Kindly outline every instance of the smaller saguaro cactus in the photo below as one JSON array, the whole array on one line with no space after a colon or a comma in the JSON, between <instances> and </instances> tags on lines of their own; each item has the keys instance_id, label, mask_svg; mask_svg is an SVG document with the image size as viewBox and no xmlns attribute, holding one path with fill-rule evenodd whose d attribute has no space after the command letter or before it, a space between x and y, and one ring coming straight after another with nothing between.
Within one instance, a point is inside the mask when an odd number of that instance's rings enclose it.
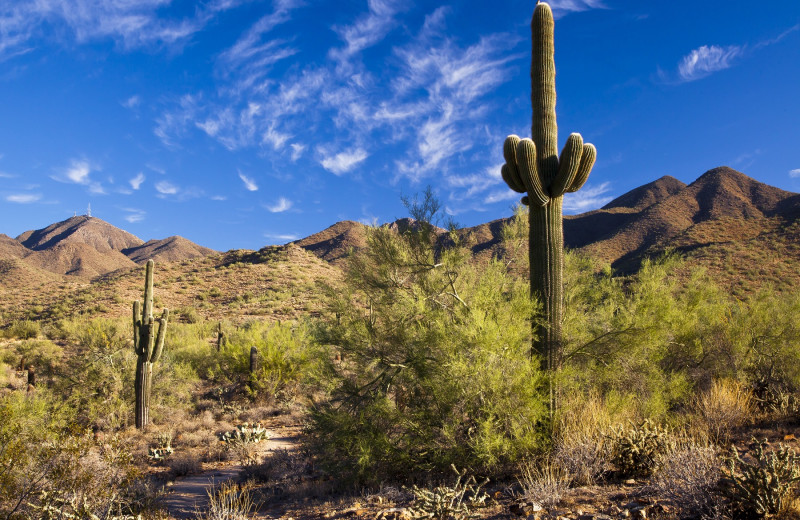
<instances>
[{"instance_id":1,"label":"smaller saguaro cactus","mask_svg":"<svg viewBox=\"0 0 800 520\"><path fill-rule=\"evenodd\" d=\"M35 368L31 365L27 367L27 381L28 385L35 387L36 383L35 370Z\"/></svg>"},{"instance_id":2,"label":"smaller saguaro cactus","mask_svg":"<svg viewBox=\"0 0 800 520\"><path fill-rule=\"evenodd\" d=\"M253 375L258 371L259 367L259 354L258 350L256 346L252 346L250 352L250 374Z\"/></svg>"},{"instance_id":3,"label":"smaller saguaro cactus","mask_svg":"<svg viewBox=\"0 0 800 520\"><path fill-rule=\"evenodd\" d=\"M133 314L134 348L137 355L137 365L135 379L135 426L141 429L146 428L149 423L149 411L153 364L158 361L162 354L169 311L165 308L160 319L154 321L153 312L153 272L154 264L153 260L148 260L146 267L144 301L143 308L138 300L133 303ZM158 326L156 331L156 322Z\"/></svg>"},{"instance_id":4,"label":"smaller saguaro cactus","mask_svg":"<svg viewBox=\"0 0 800 520\"><path fill-rule=\"evenodd\" d=\"M218 334L216 347L218 352L222 350L221 349L225 344L227 339L225 333L222 328L222 323L218 321L217 334Z\"/></svg>"}]
</instances>

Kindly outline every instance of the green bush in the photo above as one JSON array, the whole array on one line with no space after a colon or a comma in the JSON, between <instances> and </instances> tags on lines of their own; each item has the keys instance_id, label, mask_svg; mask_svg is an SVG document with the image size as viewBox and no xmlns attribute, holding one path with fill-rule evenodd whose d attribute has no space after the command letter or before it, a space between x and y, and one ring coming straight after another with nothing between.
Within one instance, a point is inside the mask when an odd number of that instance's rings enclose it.
<instances>
[{"instance_id":1,"label":"green bush","mask_svg":"<svg viewBox=\"0 0 800 520\"><path fill-rule=\"evenodd\" d=\"M39 323L40 322L28 320L19 320L11 323L9 327L3 331L4 337L14 339L34 339L41 333L41 327Z\"/></svg>"},{"instance_id":2,"label":"green bush","mask_svg":"<svg viewBox=\"0 0 800 520\"><path fill-rule=\"evenodd\" d=\"M0 515L4 518L109 518L113 516L137 514L141 512L136 490L139 486L139 476L133 465L130 451L117 437L111 436L100 446L89 431L76 427L69 408L61 405L60 400L42 389L28 396L14 393L0 397Z\"/></svg>"},{"instance_id":3,"label":"green bush","mask_svg":"<svg viewBox=\"0 0 800 520\"><path fill-rule=\"evenodd\" d=\"M433 470L445 473L451 464L494 471L508 470L514 462L542 449L547 442L546 407L541 394L543 379L536 362L530 359L530 317L533 310L525 281L512 278L503 263L493 261L486 265L469 265L467 249L454 245L440 248L429 218L422 218L410 230L399 234L387 228L369 229L366 250L352 258L346 270L345 287L328 290L328 313L317 333L319 343L330 346L325 383L332 388L330 399L316 403L311 412L310 444L325 465L338 475L364 481L393 477L409 478L412 473Z\"/></svg>"}]
</instances>

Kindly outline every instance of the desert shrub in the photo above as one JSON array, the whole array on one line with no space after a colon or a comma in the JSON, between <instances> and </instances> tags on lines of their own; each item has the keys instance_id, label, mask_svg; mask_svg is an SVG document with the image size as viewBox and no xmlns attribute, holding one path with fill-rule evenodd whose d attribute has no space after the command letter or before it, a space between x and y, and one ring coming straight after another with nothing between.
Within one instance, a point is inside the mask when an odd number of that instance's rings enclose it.
<instances>
[{"instance_id":1,"label":"desert shrub","mask_svg":"<svg viewBox=\"0 0 800 520\"><path fill-rule=\"evenodd\" d=\"M718 444L722 445L727 444L734 429L747 423L751 418L754 411L752 395L748 389L740 382L729 380L715 380L711 387L694 398L692 402L692 409L702 426L709 434L711 439Z\"/></svg>"},{"instance_id":2,"label":"desert shrub","mask_svg":"<svg viewBox=\"0 0 800 520\"><path fill-rule=\"evenodd\" d=\"M227 481L208 491L209 501L206 512L198 512L196 516L197 520L248 520L252 512L257 509L258 505L253 498L251 492L251 488L248 484L240 485L231 481Z\"/></svg>"},{"instance_id":3,"label":"desert shrub","mask_svg":"<svg viewBox=\"0 0 800 520\"><path fill-rule=\"evenodd\" d=\"M672 449L672 440L669 433L665 428L653 423L649 419L637 424L632 423L628 426L620 425L611 429L609 436L609 448L612 462L624 476L646 476L656 469L659 462L663 456Z\"/></svg>"},{"instance_id":4,"label":"desert shrub","mask_svg":"<svg viewBox=\"0 0 800 520\"><path fill-rule=\"evenodd\" d=\"M172 475L178 477L202 473L202 462L200 454L193 451L180 451L167 459L166 463L169 468Z\"/></svg>"},{"instance_id":5,"label":"desert shrub","mask_svg":"<svg viewBox=\"0 0 800 520\"><path fill-rule=\"evenodd\" d=\"M307 457L298 451L294 450L279 449L273 451L259 461L249 464L244 465L242 471L244 478L263 482L289 480L297 480L311 471L311 464Z\"/></svg>"},{"instance_id":6,"label":"desert shrub","mask_svg":"<svg viewBox=\"0 0 800 520\"><path fill-rule=\"evenodd\" d=\"M522 490L523 497L529 502L534 502L549 508L558 506L568 489L573 476L557 462L551 459L544 459L538 462L527 462L522 465L519 480Z\"/></svg>"},{"instance_id":7,"label":"desert shrub","mask_svg":"<svg viewBox=\"0 0 800 520\"><path fill-rule=\"evenodd\" d=\"M791 394L800 391L800 351L796 348L800 341L800 324L796 318L800 313L800 294L794 291L779 295L769 290L763 290L742 304L740 310L731 320L731 333L734 342L738 345L739 361L755 391L756 401L769 410L770 395Z\"/></svg>"},{"instance_id":8,"label":"desert shrub","mask_svg":"<svg viewBox=\"0 0 800 520\"><path fill-rule=\"evenodd\" d=\"M741 458L736 448L732 446L730 455L727 460L727 471L732 483L728 493L735 506L746 515L760 518L770 514L781 513L795 492L800 476L800 458L793 449L780 445L777 450L766 452L767 443L753 439L754 449L754 461L750 462Z\"/></svg>"},{"instance_id":9,"label":"desert shrub","mask_svg":"<svg viewBox=\"0 0 800 520\"><path fill-rule=\"evenodd\" d=\"M668 499L685 514L694 517L712 514L721 497L717 491L719 482L723 475L722 470L723 465L718 449L712 445L699 444L690 440L684 440L670 453L662 456L657 469L653 475L647 490L656 496Z\"/></svg>"},{"instance_id":10,"label":"desert shrub","mask_svg":"<svg viewBox=\"0 0 800 520\"><path fill-rule=\"evenodd\" d=\"M41 327L39 323L40 322L28 320L18 320L12 322L9 327L3 331L3 336L7 338L18 339L34 339L41 333Z\"/></svg>"},{"instance_id":11,"label":"desert shrub","mask_svg":"<svg viewBox=\"0 0 800 520\"><path fill-rule=\"evenodd\" d=\"M63 349L51 341L45 340L29 339L18 343L13 347L20 361L19 367L23 368L26 366L34 366L38 374L51 377L56 374L61 363L63 354Z\"/></svg>"},{"instance_id":12,"label":"desert shrub","mask_svg":"<svg viewBox=\"0 0 800 520\"><path fill-rule=\"evenodd\" d=\"M27 396L12 394L0 397L0 514L5 518L71 518L103 518L140 512L141 498L136 491L140 481L127 446L116 436L110 436L101 443L95 440L91 432L76 427L71 410L44 390L38 390L35 394Z\"/></svg>"},{"instance_id":13,"label":"desert shrub","mask_svg":"<svg viewBox=\"0 0 800 520\"><path fill-rule=\"evenodd\" d=\"M454 235L438 238L431 224L430 211L402 234L385 227L369 229L366 250L352 257L345 274L345 286L327 291L328 313L317 333L319 343L330 346L327 384L332 387L331 398L312 407L310 444L326 467L340 476L375 481L389 475L407 478L413 472L431 470L445 472L451 464L496 471L509 466L541 449L546 442L546 408L540 392L543 381L537 362L530 359L530 317L533 310L526 282L511 277L501 261L480 265L466 263L468 254Z\"/></svg>"},{"instance_id":14,"label":"desert shrub","mask_svg":"<svg viewBox=\"0 0 800 520\"><path fill-rule=\"evenodd\" d=\"M608 438L602 433L610 429L612 425L632 419L630 407L621 406L610 396L601 399L596 391L586 396L573 394L564 396L555 419L551 456L552 461L567 472L573 484L580 485L592 485L610 468L608 444Z\"/></svg>"},{"instance_id":15,"label":"desert shrub","mask_svg":"<svg viewBox=\"0 0 800 520\"><path fill-rule=\"evenodd\" d=\"M212 380L233 384L252 397L273 400L282 396L290 397L295 394L305 381L309 380L316 369L316 355L312 349L308 324L284 322L271 323L252 321L227 333L226 340L218 352L213 355L208 370L208 375ZM250 351L254 345L258 352L258 366L254 373L250 371Z\"/></svg>"}]
</instances>

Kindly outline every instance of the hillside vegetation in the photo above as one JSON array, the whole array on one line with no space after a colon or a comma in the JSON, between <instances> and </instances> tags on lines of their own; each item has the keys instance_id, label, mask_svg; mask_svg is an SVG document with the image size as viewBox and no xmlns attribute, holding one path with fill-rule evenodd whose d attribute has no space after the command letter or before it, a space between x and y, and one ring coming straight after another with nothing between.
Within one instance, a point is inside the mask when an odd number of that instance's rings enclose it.
<instances>
[{"instance_id":1,"label":"hillside vegetation","mask_svg":"<svg viewBox=\"0 0 800 520\"><path fill-rule=\"evenodd\" d=\"M163 357L154 367L150 430L133 428L134 355L131 304L142 297L143 267L133 266L90 278L34 268L10 238L0 265L17 284L4 284L0 349L0 517L14 518L166 518L162 485L174 478L235 462L241 467L241 484L231 488L240 519L247 496L259 503L262 517L379 516L452 518L525 516L579 518L797 518L800 465L794 432L800 422L800 297L791 284L796 274L798 227L794 195L763 189L726 171L713 171L688 187L668 179L619 198L596 215L629 219L615 259L589 252L612 250L586 245L566 255L565 281L564 364L558 374L545 374L530 353L531 317L540 311L528 297L527 215L521 210L512 218L466 230L437 228L437 207L409 205L414 219L376 228L345 223L299 243L156 263L154 307L171 309ZM259 428L304 424L301 451L264 454L256 450ZM736 187L750 199L703 201L708 186ZM650 235L658 215L676 215L679 207L694 208L676 220L669 234ZM549 417L546 390L551 382L557 390L558 414ZM49 233L30 233L24 240L47 244ZM199 518L223 518L210 510L197 512Z\"/></svg>"}]
</instances>

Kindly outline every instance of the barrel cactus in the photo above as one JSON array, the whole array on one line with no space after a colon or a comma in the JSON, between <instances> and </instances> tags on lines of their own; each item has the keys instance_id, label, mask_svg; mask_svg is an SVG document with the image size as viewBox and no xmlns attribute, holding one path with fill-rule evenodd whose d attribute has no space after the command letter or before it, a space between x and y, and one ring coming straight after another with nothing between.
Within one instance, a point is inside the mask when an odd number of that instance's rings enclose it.
<instances>
[{"instance_id":1,"label":"barrel cactus","mask_svg":"<svg viewBox=\"0 0 800 520\"><path fill-rule=\"evenodd\" d=\"M146 428L149 423L149 409L151 389L153 364L159 360L163 351L165 335L169 311L165 308L160 319L154 321L153 312L153 274L154 264L153 260L148 260L146 267L144 302L143 308L138 300L133 303L133 314L134 348L137 355L137 363L135 379L135 426L141 429Z\"/></svg>"},{"instance_id":2,"label":"barrel cactus","mask_svg":"<svg viewBox=\"0 0 800 520\"><path fill-rule=\"evenodd\" d=\"M563 237L562 206L564 193L578 191L586 181L596 158L596 148L591 144L584 144L580 133L571 133L559 157L555 106L554 23L551 9L547 3L539 3L535 8L531 23L532 39L531 83L532 119L532 139L521 139L514 134L505 139L503 153L506 161L501 170L502 177L511 189L519 193L526 193L521 202L529 206L530 294L542 302L545 327L533 334L532 353L540 356L543 369L551 373L560 367L562 355L562 325L564 313L563 280ZM556 408L555 393L551 385L550 394L551 413Z\"/></svg>"}]
</instances>

